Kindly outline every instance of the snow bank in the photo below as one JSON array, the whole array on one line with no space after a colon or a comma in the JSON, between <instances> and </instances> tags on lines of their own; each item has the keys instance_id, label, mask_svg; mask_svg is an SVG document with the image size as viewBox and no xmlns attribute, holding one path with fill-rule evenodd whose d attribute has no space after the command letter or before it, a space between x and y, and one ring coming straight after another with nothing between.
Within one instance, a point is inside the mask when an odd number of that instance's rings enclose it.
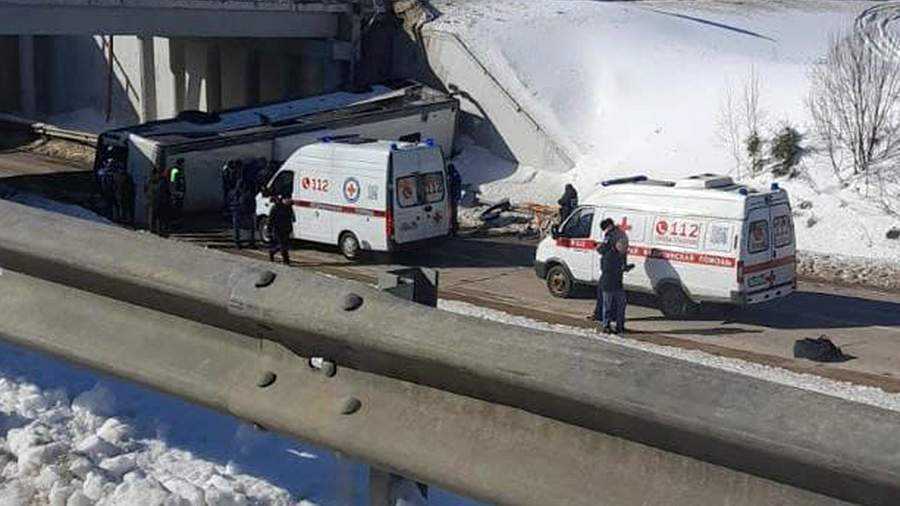
<instances>
[{"instance_id":1,"label":"snow bank","mask_svg":"<svg viewBox=\"0 0 900 506\"><path fill-rule=\"evenodd\" d=\"M42 504L74 506L105 505L361 505L368 504L368 467L294 440L258 430L240 421L147 389L0 342L0 506ZM430 504L442 506L478 504L432 488Z\"/></svg>"},{"instance_id":2,"label":"snow bank","mask_svg":"<svg viewBox=\"0 0 900 506\"><path fill-rule=\"evenodd\" d=\"M674 179L702 172L736 173L737 164L723 136L722 120L728 96L738 100L751 71L759 75L762 135L769 136L786 121L807 134L811 127L805 101L809 91L809 66L824 55L832 34L851 31L858 23L877 26L869 42L892 52L900 46L889 22L900 12L899 6L863 1L798 0L733 2L728 0L619 2L491 0L433 0L441 16L427 28L457 33L508 91L578 163L567 174L547 173L534 167L515 167L476 146L466 145L457 163L466 180L479 185L487 198L552 203L570 181L583 196L592 192L599 180L641 173L657 178ZM856 189L841 187L822 158L810 154L803 163L809 177L784 183L795 199L813 202L816 225L797 224L799 248L820 253L900 259L900 241L887 241L883 234L900 220L868 202ZM768 186L772 177L760 177L750 182Z\"/></svg>"},{"instance_id":3,"label":"snow bank","mask_svg":"<svg viewBox=\"0 0 900 506\"><path fill-rule=\"evenodd\" d=\"M797 373L787 370L732 358L721 357L696 350L690 350L674 347L668 347L613 335L601 334L591 330L537 321L458 301L442 300L437 304L440 309L456 313L483 318L488 320L545 331L571 334L637 349L665 356L764 380L894 411L900 411L900 394L885 392L878 388L837 381L813 375Z\"/></svg>"}]
</instances>

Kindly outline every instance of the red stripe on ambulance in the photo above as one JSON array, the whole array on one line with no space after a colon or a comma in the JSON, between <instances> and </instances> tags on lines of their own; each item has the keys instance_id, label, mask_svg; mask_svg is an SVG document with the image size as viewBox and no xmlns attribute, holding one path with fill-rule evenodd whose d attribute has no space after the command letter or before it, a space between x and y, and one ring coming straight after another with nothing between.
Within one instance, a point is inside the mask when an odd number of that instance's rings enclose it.
<instances>
[{"instance_id":1,"label":"red stripe on ambulance","mask_svg":"<svg viewBox=\"0 0 900 506\"><path fill-rule=\"evenodd\" d=\"M654 259L658 259L684 263L715 266L732 268L736 266L737 262L735 258L706 254L674 251L640 246L629 246L629 255ZM587 250L591 250L596 249L599 243L591 239L581 239L557 238L556 241L557 246L567 248Z\"/></svg>"},{"instance_id":2,"label":"red stripe on ambulance","mask_svg":"<svg viewBox=\"0 0 900 506\"><path fill-rule=\"evenodd\" d=\"M304 207L333 212L348 214L352 214L377 217L386 217L387 213L384 211L348 206L343 206L295 199L291 201L295 206Z\"/></svg>"},{"instance_id":3,"label":"red stripe on ambulance","mask_svg":"<svg viewBox=\"0 0 900 506\"><path fill-rule=\"evenodd\" d=\"M795 256L791 255L786 257L766 262L750 265L743 268L744 275L775 268L795 263Z\"/></svg>"}]
</instances>

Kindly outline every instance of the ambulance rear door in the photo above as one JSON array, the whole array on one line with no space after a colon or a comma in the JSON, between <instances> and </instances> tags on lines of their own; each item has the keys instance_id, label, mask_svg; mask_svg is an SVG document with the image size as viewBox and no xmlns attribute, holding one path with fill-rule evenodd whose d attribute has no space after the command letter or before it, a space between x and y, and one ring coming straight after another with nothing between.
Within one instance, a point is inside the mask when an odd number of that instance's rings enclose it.
<instances>
[{"instance_id":1,"label":"ambulance rear door","mask_svg":"<svg viewBox=\"0 0 900 506\"><path fill-rule=\"evenodd\" d=\"M394 241L399 244L408 243L448 235L450 219L446 178L443 159L439 147L422 147L420 148L393 150L391 160L394 191L393 199Z\"/></svg>"}]
</instances>

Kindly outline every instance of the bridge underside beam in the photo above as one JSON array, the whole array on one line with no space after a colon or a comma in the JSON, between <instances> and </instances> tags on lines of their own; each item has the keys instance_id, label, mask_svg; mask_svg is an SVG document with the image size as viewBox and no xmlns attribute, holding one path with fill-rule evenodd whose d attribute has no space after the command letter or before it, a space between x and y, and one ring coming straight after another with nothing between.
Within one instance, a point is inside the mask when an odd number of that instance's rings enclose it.
<instances>
[{"instance_id":1,"label":"bridge underside beam","mask_svg":"<svg viewBox=\"0 0 900 506\"><path fill-rule=\"evenodd\" d=\"M0 3L0 19L16 20L11 23L0 23L0 35L65 35L120 34L171 37L281 37L330 38L338 35L339 13L332 12L255 10L171 9L146 9L117 7L77 6L16 5Z\"/></svg>"}]
</instances>

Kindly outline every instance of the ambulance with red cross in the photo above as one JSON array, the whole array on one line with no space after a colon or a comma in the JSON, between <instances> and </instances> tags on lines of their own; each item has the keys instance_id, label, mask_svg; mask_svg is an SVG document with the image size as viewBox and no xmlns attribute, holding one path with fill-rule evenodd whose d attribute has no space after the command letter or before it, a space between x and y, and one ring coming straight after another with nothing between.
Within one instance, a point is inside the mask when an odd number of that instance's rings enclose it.
<instances>
[{"instance_id":1,"label":"ambulance with red cross","mask_svg":"<svg viewBox=\"0 0 900 506\"><path fill-rule=\"evenodd\" d=\"M710 302L749 305L785 297L796 289L795 244L792 214L787 193L776 184L764 191L735 183L730 177L712 174L702 174L675 181L660 181L638 176L607 181L538 245L535 262L536 275L545 280L552 295L569 298L579 285L597 284L600 276L600 259L595 247L604 239L599 223L609 217L629 236L628 261L635 266L624 278L627 290L656 294L664 315L675 318L689 316L700 303Z\"/></svg>"},{"instance_id":2,"label":"ambulance with red cross","mask_svg":"<svg viewBox=\"0 0 900 506\"><path fill-rule=\"evenodd\" d=\"M293 238L313 242L337 245L344 256L354 261L367 251L390 251L419 246L450 235L450 207L444 158L440 147L430 140L422 143L409 143L350 137L329 139L302 147L290 156L257 197L257 230L266 231L273 195L292 200L296 220L293 229Z\"/></svg>"}]
</instances>

